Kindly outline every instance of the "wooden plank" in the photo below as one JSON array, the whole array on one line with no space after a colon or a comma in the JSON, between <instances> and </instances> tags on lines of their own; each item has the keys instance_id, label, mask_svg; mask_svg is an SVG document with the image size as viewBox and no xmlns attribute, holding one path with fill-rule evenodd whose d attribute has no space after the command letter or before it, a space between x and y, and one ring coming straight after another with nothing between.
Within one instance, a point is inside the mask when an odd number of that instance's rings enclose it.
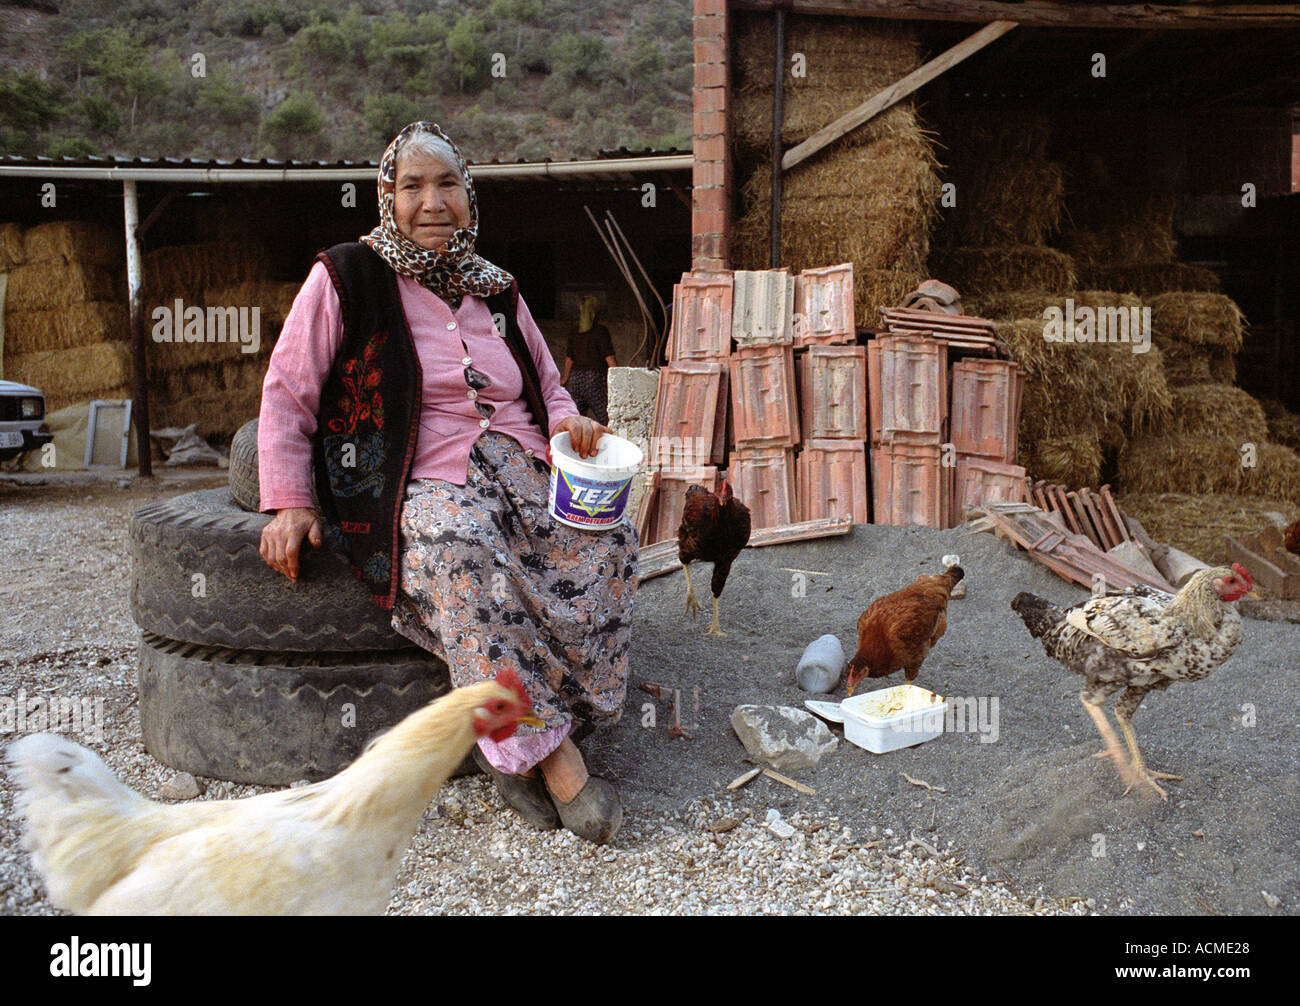
<instances>
[{"instance_id":1,"label":"wooden plank","mask_svg":"<svg viewBox=\"0 0 1300 1006\"><path fill-rule=\"evenodd\" d=\"M1112 540L1109 528L1105 524L1092 496L1090 489L1082 486L1078 492L1079 500L1092 522L1096 535L1093 542L1106 551L1119 542Z\"/></svg>"},{"instance_id":2,"label":"wooden plank","mask_svg":"<svg viewBox=\"0 0 1300 1006\"><path fill-rule=\"evenodd\" d=\"M1066 496L1064 487L1057 485L1049 486L1050 497L1055 503L1054 510L1062 516L1067 527L1075 534L1082 534L1083 530Z\"/></svg>"},{"instance_id":3,"label":"wooden plank","mask_svg":"<svg viewBox=\"0 0 1300 1006\"><path fill-rule=\"evenodd\" d=\"M1031 26L1066 28L1072 27L1153 30L1295 28L1300 22L1300 4L1284 3L1217 4L1131 3L1116 4L1065 2L1061 0L1024 0L1018 3L1007 0L728 0L730 10L773 11L779 7L797 15L820 14L911 20L983 23L997 18Z\"/></svg>"},{"instance_id":4,"label":"wooden plank","mask_svg":"<svg viewBox=\"0 0 1300 1006\"><path fill-rule=\"evenodd\" d=\"M830 518L823 518L768 528L754 530L751 534L748 547L758 547L830 536L846 534L851 530L853 521L849 516Z\"/></svg>"},{"instance_id":5,"label":"wooden plank","mask_svg":"<svg viewBox=\"0 0 1300 1006\"><path fill-rule=\"evenodd\" d=\"M1111 493L1109 484L1101 486L1100 493L1103 501L1107 507L1121 537L1121 541L1130 542L1134 540L1128 529L1127 524Z\"/></svg>"},{"instance_id":6,"label":"wooden plank","mask_svg":"<svg viewBox=\"0 0 1300 1006\"><path fill-rule=\"evenodd\" d=\"M787 171L870 119L1015 28L1015 21L999 20L986 25L970 36L885 89L839 118L787 152L782 159L782 170Z\"/></svg>"},{"instance_id":7,"label":"wooden plank","mask_svg":"<svg viewBox=\"0 0 1300 1006\"><path fill-rule=\"evenodd\" d=\"M639 548L638 556L638 580L642 582L681 568L678 545L675 538Z\"/></svg>"}]
</instances>

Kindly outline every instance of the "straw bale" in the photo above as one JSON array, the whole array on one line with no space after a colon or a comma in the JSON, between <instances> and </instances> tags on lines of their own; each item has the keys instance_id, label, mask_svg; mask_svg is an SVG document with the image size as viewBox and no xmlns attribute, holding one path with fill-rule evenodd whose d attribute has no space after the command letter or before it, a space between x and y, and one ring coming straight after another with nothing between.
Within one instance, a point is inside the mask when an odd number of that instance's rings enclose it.
<instances>
[{"instance_id":1,"label":"straw bale","mask_svg":"<svg viewBox=\"0 0 1300 1006\"><path fill-rule=\"evenodd\" d=\"M1061 246L1083 266L1110 266L1144 263L1169 263L1176 257L1177 247L1174 232L1175 197L1172 193L1143 191L1123 184L1074 192L1066 200L1067 215L1071 224L1062 231Z\"/></svg>"},{"instance_id":2,"label":"straw bale","mask_svg":"<svg viewBox=\"0 0 1300 1006\"><path fill-rule=\"evenodd\" d=\"M1173 417L1167 428L1169 435L1199 438L1208 437L1227 436L1238 442L1262 443L1268 439L1269 429L1263 410L1259 403L1243 390L1229 385L1206 383L1175 388L1172 393L1173 405Z\"/></svg>"},{"instance_id":3,"label":"straw bale","mask_svg":"<svg viewBox=\"0 0 1300 1006\"><path fill-rule=\"evenodd\" d=\"M926 277L922 272L902 269L873 269L859 270L855 269L853 278L854 286L855 318L856 324L861 327L879 327L881 323L881 308L899 306L908 293L916 289Z\"/></svg>"},{"instance_id":4,"label":"straw bale","mask_svg":"<svg viewBox=\"0 0 1300 1006\"><path fill-rule=\"evenodd\" d=\"M125 275L103 266L70 261L65 263L44 262L19 266L10 271L5 304L6 312L49 310L87 302L111 300L126 302Z\"/></svg>"},{"instance_id":5,"label":"straw bale","mask_svg":"<svg viewBox=\"0 0 1300 1006\"><path fill-rule=\"evenodd\" d=\"M897 270L913 274L923 273L929 250L929 227L937 200L938 182L931 150L917 129L910 134L896 133L868 146L834 146L791 171L783 185L781 265L794 271L852 261L856 272L875 269ZM736 268L767 268L770 245L770 170L762 164L742 188L743 211L733 230L733 260Z\"/></svg>"},{"instance_id":6,"label":"straw bale","mask_svg":"<svg viewBox=\"0 0 1300 1006\"><path fill-rule=\"evenodd\" d=\"M204 306L259 307L264 334L272 327L278 329L288 314L301 287L301 283L252 280L224 287L207 290L204 295Z\"/></svg>"},{"instance_id":7,"label":"straw bale","mask_svg":"<svg viewBox=\"0 0 1300 1006\"><path fill-rule=\"evenodd\" d=\"M1227 436L1215 437L1165 437L1131 443L1120 455L1119 478L1125 492L1161 492L1228 493L1300 500L1300 459L1295 452L1276 444L1255 443L1255 467L1244 467L1243 441Z\"/></svg>"},{"instance_id":8,"label":"straw bale","mask_svg":"<svg viewBox=\"0 0 1300 1006\"><path fill-rule=\"evenodd\" d=\"M0 271L6 271L15 266L23 263L24 252L23 231L19 224L10 222L0 223Z\"/></svg>"},{"instance_id":9,"label":"straw bale","mask_svg":"<svg viewBox=\"0 0 1300 1006\"><path fill-rule=\"evenodd\" d=\"M1272 399L1262 399L1259 403L1265 414L1269 432L1269 439L1277 443L1295 450L1300 450L1300 416L1291 412L1279 401Z\"/></svg>"},{"instance_id":10,"label":"straw bale","mask_svg":"<svg viewBox=\"0 0 1300 1006\"><path fill-rule=\"evenodd\" d=\"M1228 297L1215 293L1173 292L1155 296L1151 301L1153 330L1161 339L1173 339L1196 345L1218 346L1234 353L1240 349L1243 341L1244 317L1237 305Z\"/></svg>"},{"instance_id":11,"label":"straw bale","mask_svg":"<svg viewBox=\"0 0 1300 1006\"><path fill-rule=\"evenodd\" d=\"M1256 533L1270 523L1270 515L1275 513L1290 514L1294 507L1294 500L1226 494L1148 493L1123 493L1117 497L1117 503L1126 514L1138 520L1154 539L1167 543L1213 565L1225 565L1233 561L1224 539L1228 536L1239 537Z\"/></svg>"},{"instance_id":12,"label":"straw bale","mask_svg":"<svg viewBox=\"0 0 1300 1006\"><path fill-rule=\"evenodd\" d=\"M132 373L129 342L102 342L68 349L5 355L5 378L36 386L47 396L47 408L57 408L63 405L50 406L48 400L57 400L65 404L81 400L99 389L129 385Z\"/></svg>"},{"instance_id":13,"label":"straw bale","mask_svg":"<svg viewBox=\"0 0 1300 1006\"><path fill-rule=\"evenodd\" d=\"M1026 448L1026 466L1030 477L1076 488L1083 486L1099 486L1103 454L1101 446L1096 436L1076 435L1074 436L1041 438Z\"/></svg>"},{"instance_id":14,"label":"straw bale","mask_svg":"<svg viewBox=\"0 0 1300 1006\"><path fill-rule=\"evenodd\" d=\"M72 305L52 310L10 311L5 314L5 354L65 349L101 342L130 340L129 312L123 302L97 301Z\"/></svg>"},{"instance_id":15,"label":"straw bale","mask_svg":"<svg viewBox=\"0 0 1300 1006\"><path fill-rule=\"evenodd\" d=\"M884 23L862 18L796 15L786 18L786 56L791 68L798 53L803 55L804 76L785 75L782 141L787 150L917 68L923 62L917 30L914 26ZM734 142L752 149L769 147L772 122L773 30L771 17L737 14L733 17L731 54L733 115L732 132ZM849 145L872 142L880 128L881 115L836 142Z\"/></svg>"},{"instance_id":16,"label":"straw bale","mask_svg":"<svg viewBox=\"0 0 1300 1006\"><path fill-rule=\"evenodd\" d=\"M93 264L121 268L125 261L124 237L121 229L86 221L53 221L32 227L24 235L24 260L29 263L75 261L84 264Z\"/></svg>"},{"instance_id":17,"label":"straw bale","mask_svg":"<svg viewBox=\"0 0 1300 1006\"><path fill-rule=\"evenodd\" d=\"M1027 289L1072 290L1076 285L1074 266L1070 257L1055 249L1034 245L1009 245L983 248L963 247L935 253L931 266L932 274L967 295L977 298L998 292Z\"/></svg>"},{"instance_id":18,"label":"straw bale","mask_svg":"<svg viewBox=\"0 0 1300 1006\"><path fill-rule=\"evenodd\" d=\"M1144 298L1175 291L1206 292L1218 291L1220 287L1217 275L1212 270L1176 262L1152 262L1123 265L1100 265L1080 264L1079 269L1079 282L1085 286L1133 293Z\"/></svg>"},{"instance_id":19,"label":"straw bale","mask_svg":"<svg viewBox=\"0 0 1300 1006\"><path fill-rule=\"evenodd\" d=\"M185 295L200 303L204 291L210 288L219 288L264 277L270 270L270 261L265 249L255 245L215 242L163 247L145 255L143 263L144 289L148 297L162 301L177 295Z\"/></svg>"},{"instance_id":20,"label":"straw bale","mask_svg":"<svg viewBox=\"0 0 1300 1006\"><path fill-rule=\"evenodd\" d=\"M1043 243L1061 224L1065 176L1063 166L1047 157L1052 121L1041 112L963 113L940 129L940 158L947 166L941 177L955 186L956 206L942 209L935 242L945 247L957 246L978 247Z\"/></svg>"},{"instance_id":21,"label":"straw bale","mask_svg":"<svg viewBox=\"0 0 1300 1006\"><path fill-rule=\"evenodd\" d=\"M1086 306L1095 310L1099 308L1142 308L1142 301L1136 295L1097 290L1078 290L1061 293L1039 289L1026 289L974 295L962 299L969 313L996 320L1043 319L1045 311L1051 306L1065 311L1067 299L1072 300L1076 308Z\"/></svg>"}]
</instances>

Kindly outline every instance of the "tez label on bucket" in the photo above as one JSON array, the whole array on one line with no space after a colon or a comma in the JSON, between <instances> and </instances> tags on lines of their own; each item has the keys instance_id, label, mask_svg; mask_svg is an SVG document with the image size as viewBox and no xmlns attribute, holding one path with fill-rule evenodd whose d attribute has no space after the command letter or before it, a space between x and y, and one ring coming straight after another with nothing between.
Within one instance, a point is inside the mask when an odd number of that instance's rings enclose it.
<instances>
[{"instance_id":1,"label":"tez label on bucket","mask_svg":"<svg viewBox=\"0 0 1300 1006\"><path fill-rule=\"evenodd\" d=\"M554 512L557 517L575 524L591 526L605 526L615 523L621 518L627 501L631 478L616 482L588 479L568 474L556 468L552 471L552 488L554 499Z\"/></svg>"}]
</instances>

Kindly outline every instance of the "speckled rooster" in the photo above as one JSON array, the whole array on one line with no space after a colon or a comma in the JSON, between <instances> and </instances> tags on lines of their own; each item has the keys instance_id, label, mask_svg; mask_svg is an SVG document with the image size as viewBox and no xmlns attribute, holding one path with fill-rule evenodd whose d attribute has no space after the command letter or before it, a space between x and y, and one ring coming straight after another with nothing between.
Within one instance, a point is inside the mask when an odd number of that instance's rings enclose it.
<instances>
[{"instance_id":1,"label":"speckled rooster","mask_svg":"<svg viewBox=\"0 0 1300 1006\"><path fill-rule=\"evenodd\" d=\"M1033 636L1040 639L1047 654L1087 679L1080 698L1108 746L1098 757L1112 757L1128 785L1125 794L1138 784L1148 785L1167 801L1168 795L1155 779L1181 780L1176 776L1147 769L1141 756L1131 718L1149 690L1162 690L1177 681L1199 681L1234 654L1243 637L1241 617L1229 604L1253 591L1253 579L1241 564L1199 570L1176 595L1141 586L1093 599L1067 610L1031 593L1020 592L1011 603ZM1102 701L1123 688L1114 711L1126 741L1132 762L1127 760L1101 706Z\"/></svg>"}]
</instances>

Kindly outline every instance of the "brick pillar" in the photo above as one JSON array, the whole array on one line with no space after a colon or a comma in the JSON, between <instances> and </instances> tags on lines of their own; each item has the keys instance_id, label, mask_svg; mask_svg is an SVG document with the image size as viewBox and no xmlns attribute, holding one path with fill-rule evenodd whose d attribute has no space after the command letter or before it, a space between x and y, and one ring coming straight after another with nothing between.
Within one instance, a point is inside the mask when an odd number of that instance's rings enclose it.
<instances>
[{"instance_id":1,"label":"brick pillar","mask_svg":"<svg viewBox=\"0 0 1300 1006\"><path fill-rule=\"evenodd\" d=\"M726 0L694 0L693 177L692 234L692 270L715 271L728 268L731 225L731 169L728 115L730 93L727 67L728 25Z\"/></svg>"}]
</instances>

